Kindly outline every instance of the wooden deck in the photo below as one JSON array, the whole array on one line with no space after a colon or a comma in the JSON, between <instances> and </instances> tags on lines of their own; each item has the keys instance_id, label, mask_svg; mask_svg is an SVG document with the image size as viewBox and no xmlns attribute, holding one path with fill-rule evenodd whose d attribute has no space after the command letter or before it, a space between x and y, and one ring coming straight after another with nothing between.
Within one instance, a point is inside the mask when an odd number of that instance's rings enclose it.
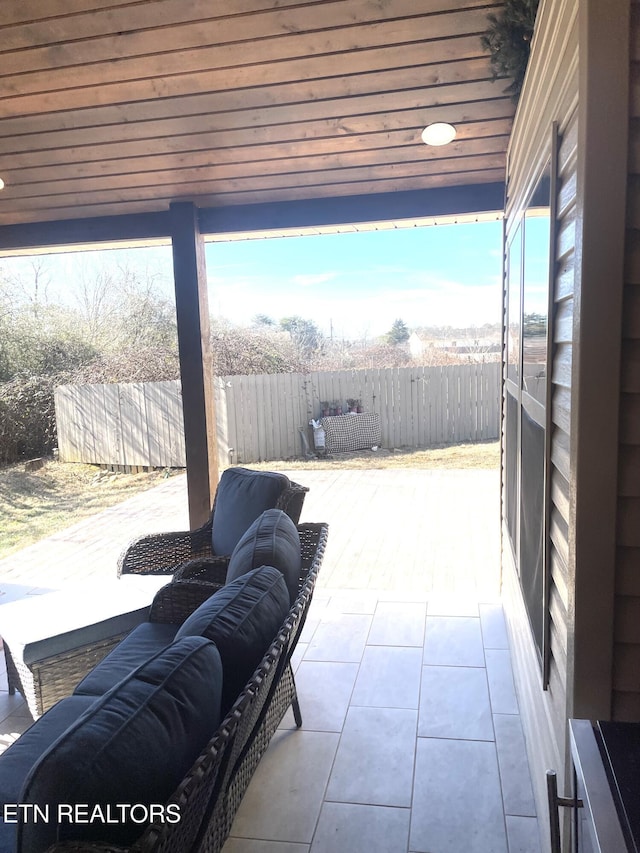
<instances>
[{"instance_id":1,"label":"wooden deck","mask_svg":"<svg viewBox=\"0 0 640 853\"><path fill-rule=\"evenodd\" d=\"M389 597L410 595L415 599L450 597L487 602L499 598L499 484L497 470L395 470L289 471L291 478L310 487L301 521L326 521L330 524L329 544L319 580L319 588L368 591ZM0 603L85 582L116 580L116 564L119 553L134 536L149 532L187 528L186 476L178 474L159 486L66 529L0 561ZM125 578L118 582L124 587L150 580Z\"/></svg>"}]
</instances>

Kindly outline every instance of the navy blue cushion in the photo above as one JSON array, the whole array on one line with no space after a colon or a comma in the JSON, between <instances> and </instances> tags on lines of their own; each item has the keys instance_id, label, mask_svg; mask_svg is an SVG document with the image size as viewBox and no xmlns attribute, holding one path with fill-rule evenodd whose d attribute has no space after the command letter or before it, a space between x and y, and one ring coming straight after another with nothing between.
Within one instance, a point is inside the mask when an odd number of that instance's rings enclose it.
<instances>
[{"instance_id":1,"label":"navy blue cushion","mask_svg":"<svg viewBox=\"0 0 640 853\"><path fill-rule=\"evenodd\" d=\"M9 814L10 822L6 823L2 820L4 804L18 805L21 801L21 793L26 779L31 769L45 751L86 710L95 702L95 696L71 696L58 702L45 713L12 744L0 757L0 853L15 853L16 847L17 825L15 812Z\"/></svg>"},{"instance_id":2,"label":"navy blue cushion","mask_svg":"<svg viewBox=\"0 0 640 853\"><path fill-rule=\"evenodd\" d=\"M248 573L222 588L201 605L183 624L176 635L176 639L192 635L204 636L214 641L220 653L223 667L223 685L222 708L223 714L229 710L273 641L290 608L288 591L282 575L276 568L262 567Z\"/></svg>"},{"instance_id":3,"label":"navy blue cushion","mask_svg":"<svg viewBox=\"0 0 640 853\"><path fill-rule=\"evenodd\" d=\"M259 472L237 467L224 470L216 491L215 507L212 525L212 548L215 555L230 555L243 534L264 510L275 507L281 494L291 483L285 475L273 472Z\"/></svg>"},{"instance_id":4,"label":"navy blue cushion","mask_svg":"<svg viewBox=\"0 0 640 853\"><path fill-rule=\"evenodd\" d=\"M101 696L126 677L134 670L164 649L173 642L177 629L176 625L161 623L147 623L138 626L113 649L75 688L74 694L81 695Z\"/></svg>"},{"instance_id":5,"label":"navy blue cushion","mask_svg":"<svg viewBox=\"0 0 640 853\"><path fill-rule=\"evenodd\" d=\"M231 556L226 576L227 582L232 581L249 571L263 565L275 567L282 572L289 592L291 605L298 595L301 564L301 550L299 534L295 524L281 509L271 509L262 513L244 534L238 543Z\"/></svg>"},{"instance_id":6,"label":"navy blue cushion","mask_svg":"<svg viewBox=\"0 0 640 853\"><path fill-rule=\"evenodd\" d=\"M173 644L139 668L102 697L95 699L91 705L51 746L34 766L25 783L19 802L50 806L50 814L58 815L58 804L88 804L90 810L98 804L104 811L110 806L114 815L119 804L163 804L173 792L219 725L222 675L219 654L214 644L200 637L189 637ZM58 840L81 839L129 845L143 832L144 826L127 819L116 823L25 822L18 825L18 850L40 852Z\"/></svg>"}]
</instances>

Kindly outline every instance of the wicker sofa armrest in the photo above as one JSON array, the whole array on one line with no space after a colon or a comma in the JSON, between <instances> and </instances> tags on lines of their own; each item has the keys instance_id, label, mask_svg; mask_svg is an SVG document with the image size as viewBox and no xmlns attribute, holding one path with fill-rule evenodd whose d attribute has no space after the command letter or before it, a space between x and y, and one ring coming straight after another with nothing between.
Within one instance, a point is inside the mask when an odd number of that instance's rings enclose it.
<instances>
[{"instance_id":1,"label":"wicker sofa armrest","mask_svg":"<svg viewBox=\"0 0 640 853\"><path fill-rule=\"evenodd\" d=\"M298 524L306 494L310 489L292 481L291 480L289 487L284 490L278 499L275 508L280 509L286 513L291 518L295 524Z\"/></svg>"},{"instance_id":2,"label":"wicker sofa armrest","mask_svg":"<svg viewBox=\"0 0 640 853\"><path fill-rule=\"evenodd\" d=\"M118 559L118 576L125 574L150 574L155 575L172 574L180 564L198 557L211 556L211 532L212 524L210 519L206 524L196 530L153 534L142 536L131 542Z\"/></svg>"},{"instance_id":3,"label":"wicker sofa armrest","mask_svg":"<svg viewBox=\"0 0 640 853\"><path fill-rule=\"evenodd\" d=\"M204 582L183 580L170 583L161 588L156 594L150 608L148 622L180 625L205 601L223 585Z\"/></svg>"},{"instance_id":4,"label":"wicker sofa armrest","mask_svg":"<svg viewBox=\"0 0 640 853\"><path fill-rule=\"evenodd\" d=\"M222 585L226 582L226 577L230 558L227 556L212 556L199 558L185 562L177 568L173 575L173 581L184 580L200 580L217 584Z\"/></svg>"}]
</instances>

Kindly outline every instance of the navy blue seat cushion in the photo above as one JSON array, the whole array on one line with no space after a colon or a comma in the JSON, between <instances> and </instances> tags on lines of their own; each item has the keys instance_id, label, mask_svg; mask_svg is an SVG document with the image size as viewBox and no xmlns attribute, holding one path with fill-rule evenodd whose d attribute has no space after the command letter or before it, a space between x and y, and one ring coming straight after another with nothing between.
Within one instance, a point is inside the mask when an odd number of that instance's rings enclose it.
<instances>
[{"instance_id":1,"label":"navy blue seat cushion","mask_svg":"<svg viewBox=\"0 0 640 853\"><path fill-rule=\"evenodd\" d=\"M226 577L227 582L233 581L247 572L262 565L275 567L282 572L289 592L291 605L298 595L301 566L301 548L299 534L295 524L282 510L271 509L262 513L244 534L231 555Z\"/></svg>"},{"instance_id":2,"label":"navy blue seat cushion","mask_svg":"<svg viewBox=\"0 0 640 853\"><path fill-rule=\"evenodd\" d=\"M243 534L264 510L275 507L282 492L290 486L290 480L285 475L274 472L258 472L239 467L224 470L217 488L212 525L212 544L213 554L223 556L230 555Z\"/></svg>"},{"instance_id":3,"label":"navy blue seat cushion","mask_svg":"<svg viewBox=\"0 0 640 853\"><path fill-rule=\"evenodd\" d=\"M214 643L199 637L187 637L170 646L133 672L103 696L94 700L90 706L44 753L29 774L18 802L50 807L50 814L58 815L59 804L87 804L90 810L99 805L105 815L109 805L114 815L119 805L162 804L169 798L219 725L222 676L220 657ZM18 851L44 851L57 840L104 841L115 844L130 845L144 828L130 816L121 822L25 822L18 825ZM86 697L71 697L80 701Z\"/></svg>"},{"instance_id":4,"label":"navy blue seat cushion","mask_svg":"<svg viewBox=\"0 0 640 853\"><path fill-rule=\"evenodd\" d=\"M282 575L277 569L265 566L254 570L226 585L196 609L177 631L176 640L191 635L203 636L214 641L220 653L223 669L222 713L226 714L233 704L272 643L290 608L288 591Z\"/></svg>"},{"instance_id":5,"label":"navy blue seat cushion","mask_svg":"<svg viewBox=\"0 0 640 853\"><path fill-rule=\"evenodd\" d=\"M15 811L7 814L11 822L5 823L2 819L5 805L9 804L18 805L21 801L21 793L28 774L33 766L48 747L94 703L96 697L88 696L71 696L58 702L52 707L29 728L0 756L0 853L15 853L16 847L17 825Z\"/></svg>"},{"instance_id":6,"label":"navy blue seat cushion","mask_svg":"<svg viewBox=\"0 0 640 853\"><path fill-rule=\"evenodd\" d=\"M170 624L145 622L138 626L119 643L75 688L74 694L79 695L101 696L129 675L132 671L170 645L174 639L178 626Z\"/></svg>"}]
</instances>

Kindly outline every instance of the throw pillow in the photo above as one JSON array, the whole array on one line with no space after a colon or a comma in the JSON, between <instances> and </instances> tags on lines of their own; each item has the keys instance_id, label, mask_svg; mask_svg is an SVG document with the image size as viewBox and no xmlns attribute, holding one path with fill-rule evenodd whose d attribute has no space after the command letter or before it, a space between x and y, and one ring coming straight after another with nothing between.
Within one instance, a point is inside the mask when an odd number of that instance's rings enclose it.
<instances>
[{"instance_id":1,"label":"throw pillow","mask_svg":"<svg viewBox=\"0 0 640 853\"><path fill-rule=\"evenodd\" d=\"M203 636L215 642L222 660L223 676L222 713L226 714L237 698L275 638L290 608L288 592L282 575L276 568L264 566L248 573L223 587L195 610L182 625L176 635L176 640L191 635Z\"/></svg>"},{"instance_id":2,"label":"throw pillow","mask_svg":"<svg viewBox=\"0 0 640 853\"><path fill-rule=\"evenodd\" d=\"M271 566L280 570L284 577L292 605L298 595L301 569L301 550L299 534L295 524L282 510L271 509L262 513L241 538L231 556L226 577L227 582L233 581L252 569L264 565Z\"/></svg>"}]
</instances>

